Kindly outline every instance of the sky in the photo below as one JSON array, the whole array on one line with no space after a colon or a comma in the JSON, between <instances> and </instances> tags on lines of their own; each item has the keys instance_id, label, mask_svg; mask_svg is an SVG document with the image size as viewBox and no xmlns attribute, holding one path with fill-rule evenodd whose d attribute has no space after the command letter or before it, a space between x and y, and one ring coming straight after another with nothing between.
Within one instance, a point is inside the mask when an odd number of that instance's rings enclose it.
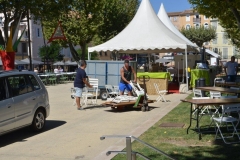
<instances>
[{"instance_id":1,"label":"sky","mask_svg":"<svg viewBox=\"0 0 240 160\"><path fill-rule=\"evenodd\" d=\"M160 6L162 2L166 11L167 12L171 12L184 11L184 10L192 8L191 5L192 4L189 4L188 0L150 0L150 2L156 13L158 13L158 11L160 7Z\"/></svg>"}]
</instances>

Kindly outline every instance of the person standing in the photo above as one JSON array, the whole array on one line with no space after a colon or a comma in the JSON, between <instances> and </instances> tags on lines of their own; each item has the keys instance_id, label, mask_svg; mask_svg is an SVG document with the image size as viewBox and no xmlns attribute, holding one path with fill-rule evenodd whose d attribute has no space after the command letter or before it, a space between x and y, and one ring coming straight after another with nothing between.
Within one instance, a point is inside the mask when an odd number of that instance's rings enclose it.
<instances>
[{"instance_id":1,"label":"person standing","mask_svg":"<svg viewBox=\"0 0 240 160\"><path fill-rule=\"evenodd\" d=\"M121 79L119 85L120 95L123 95L125 90L129 91L128 92L128 96L131 96L132 95L131 90L132 92L132 88L130 84L129 85L131 78L133 72L134 76L134 81L136 84L136 73L134 69L129 64L129 60L125 60L124 63L124 65L120 70Z\"/></svg>"},{"instance_id":2,"label":"person standing","mask_svg":"<svg viewBox=\"0 0 240 160\"><path fill-rule=\"evenodd\" d=\"M235 82L236 80L238 69L238 64L239 63L235 62L235 58L233 55L231 58L231 61L227 62L225 66L224 65L224 70L227 77L227 81L230 82Z\"/></svg>"},{"instance_id":3,"label":"person standing","mask_svg":"<svg viewBox=\"0 0 240 160\"><path fill-rule=\"evenodd\" d=\"M78 110L82 110L82 106L80 104L80 99L82 96L83 89L85 86L85 85L90 88L92 88L92 87L87 80L87 76L85 70L85 69L87 65L86 61L85 60L81 60L80 62L80 66L77 70L76 76L74 82L75 95L77 107Z\"/></svg>"}]
</instances>

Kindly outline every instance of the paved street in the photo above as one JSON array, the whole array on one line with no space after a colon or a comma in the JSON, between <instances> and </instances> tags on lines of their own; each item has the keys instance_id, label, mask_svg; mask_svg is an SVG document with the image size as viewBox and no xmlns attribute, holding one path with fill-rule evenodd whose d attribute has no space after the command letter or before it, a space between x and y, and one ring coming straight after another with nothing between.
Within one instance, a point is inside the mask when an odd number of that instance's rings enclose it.
<instances>
[{"instance_id":1,"label":"paved street","mask_svg":"<svg viewBox=\"0 0 240 160\"><path fill-rule=\"evenodd\" d=\"M0 136L0 159L7 160L70 160L79 159L90 160L94 159L99 160L111 159L114 155L106 156L105 153L109 150L122 150L125 146L125 139L108 139L101 141L99 136L106 135L132 135L137 137L140 135L165 115L178 104L180 103L180 99L186 98L187 94L177 94L165 95L166 99L172 101L167 103L161 102L150 104L153 107L151 111L147 112L143 112L139 110L117 111L113 110L109 107L100 107L89 109L82 111L77 110L75 106L72 105L73 101L70 97L70 88L72 87L72 83L67 83L54 86L47 86L50 99L51 110L50 111L50 116L47 118L46 125L44 132L37 134L30 131L26 128L20 130L6 135ZM157 96L150 96L150 99L155 99ZM105 101L98 100L99 105L100 104Z\"/></svg>"}]
</instances>

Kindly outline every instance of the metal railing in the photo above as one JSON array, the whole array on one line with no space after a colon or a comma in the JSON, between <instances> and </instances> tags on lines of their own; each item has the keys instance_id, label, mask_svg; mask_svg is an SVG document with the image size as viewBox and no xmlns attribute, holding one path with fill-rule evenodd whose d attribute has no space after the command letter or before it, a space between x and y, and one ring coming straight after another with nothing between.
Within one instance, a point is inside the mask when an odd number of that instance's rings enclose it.
<instances>
[{"instance_id":1,"label":"metal railing","mask_svg":"<svg viewBox=\"0 0 240 160\"><path fill-rule=\"evenodd\" d=\"M139 142L148 147L165 156L169 158L170 159L174 160L174 158L173 158L164 152L156 148L141 140L133 136L123 135L105 135L100 137L100 140L103 140L107 138L126 138L126 151L109 151L105 154L108 156L112 153L117 153L126 154L127 156L127 160L136 160L137 155L145 159L146 160L150 160L149 158L145 156L138 152L132 151L132 149L131 138Z\"/></svg>"}]
</instances>

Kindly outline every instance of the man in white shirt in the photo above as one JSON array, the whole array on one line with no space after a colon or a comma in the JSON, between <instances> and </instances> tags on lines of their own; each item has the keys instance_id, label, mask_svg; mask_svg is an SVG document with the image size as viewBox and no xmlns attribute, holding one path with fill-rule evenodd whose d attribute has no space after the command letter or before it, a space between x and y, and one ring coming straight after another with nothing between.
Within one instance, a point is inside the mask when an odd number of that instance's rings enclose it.
<instances>
[{"instance_id":1,"label":"man in white shirt","mask_svg":"<svg viewBox=\"0 0 240 160\"><path fill-rule=\"evenodd\" d=\"M59 71L57 67L55 67L54 72L55 73L59 73Z\"/></svg>"},{"instance_id":2,"label":"man in white shirt","mask_svg":"<svg viewBox=\"0 0 240 160\"><path fill-rule=\"evenodd\" d=\"M239 63L235 62L235 58L233 55L231 58L231 61L227 62L225 66L224 65L224 70L227 77L227 81L230 82L235 82L236 80L238 69L238 64Z\"/></svg>"}]
</instances>

